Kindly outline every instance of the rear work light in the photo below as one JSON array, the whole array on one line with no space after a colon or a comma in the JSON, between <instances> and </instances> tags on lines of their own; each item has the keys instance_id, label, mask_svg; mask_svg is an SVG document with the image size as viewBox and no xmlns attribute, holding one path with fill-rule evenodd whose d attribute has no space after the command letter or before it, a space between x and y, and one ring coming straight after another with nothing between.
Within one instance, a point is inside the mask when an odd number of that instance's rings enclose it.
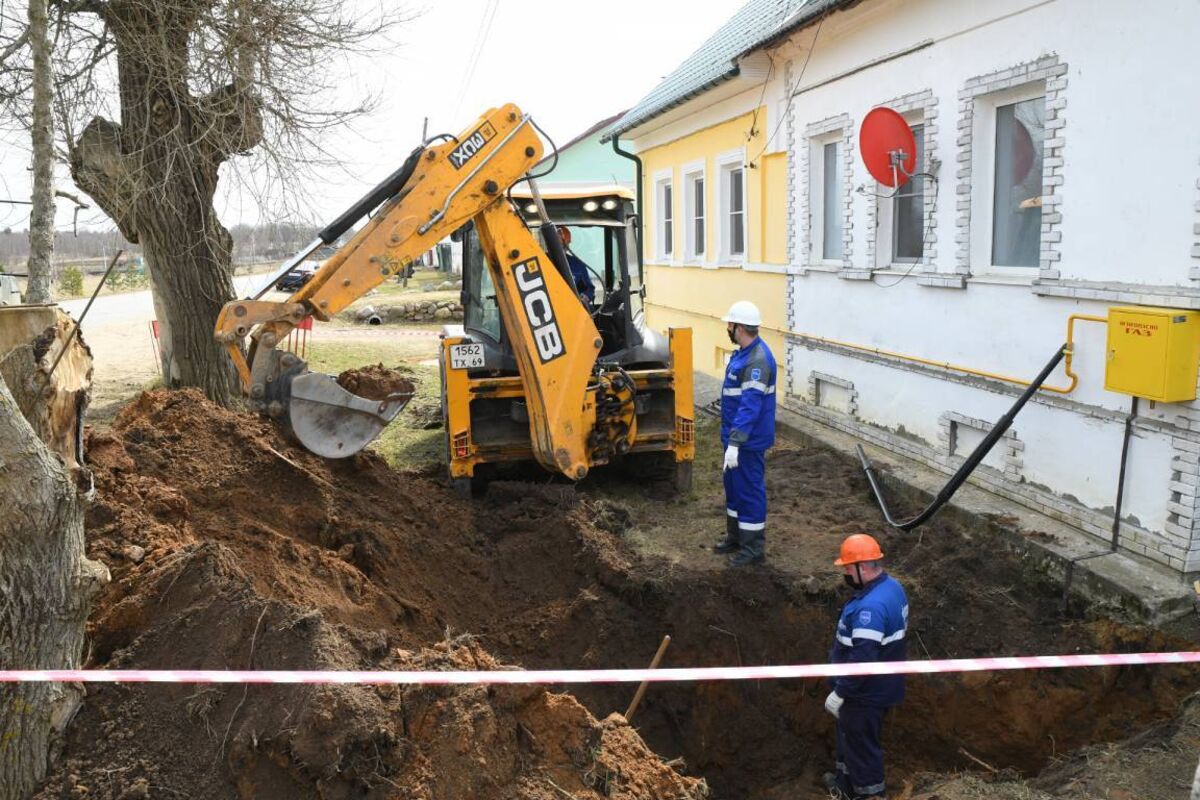
<instances>
[{"instance_id":1,"label":"rear work light","mask_svg":"<svg viewBox=\"0 0 1200 800\"><path fill-rule=\"evenodd\" d=\"M680 416L676 418L676 437L679 444L684 445L692 444L694 440L694 421Z\"/></svg>"}]
</instances>

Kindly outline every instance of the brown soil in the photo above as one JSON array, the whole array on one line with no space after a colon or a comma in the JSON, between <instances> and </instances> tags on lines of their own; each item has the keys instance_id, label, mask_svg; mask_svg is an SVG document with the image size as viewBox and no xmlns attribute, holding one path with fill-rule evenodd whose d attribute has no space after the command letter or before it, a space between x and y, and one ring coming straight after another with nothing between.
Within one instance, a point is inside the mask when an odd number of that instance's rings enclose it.
<instances>
[{"instance_id":1,"label":"brown soil","mask_svg":"<svg viewBox=\"0 0 1200 800\"><path fill-rule=\"evenodd\" d=\"M88 438L100 495L88 517L89 555L109 563L115 577L93 614L91 663L97 667L359 669L644 666L665 632L673 636L666 667L824 661L833 618L845 595L828 561L844 533L862 529L879 535L912 604L912 657L1150 649L1172 645L1157 634L1060 612L1057 587L1043 581L1011 552L990 523L951 512L939 516L919 536L887 534L851 461L816 446L785 443L768 463L772 501L770 566L738 573L713 568L720 561L695 545L709 545L721 516L716 493L642 506L597 498L605 488L496 482L474 504L458 499L430 474L396 474L371 454L329 463L288 445L267 422L213 408L192 392L144 394L122 412L111 430ZM94 688L70 731L65 757L38 798L91 797L317 798L682 798L703 796L705 777L716 798L811 798L830 757L831 727L820 682L766 682L652 686L631 728L611 712L626 707L634 687L576 687L571 695L535 689L466 689L135 686ZM1126 669L913 678L907 702L889 718L886 741L894 780L977 767L961 753L1031 775L1074 748L1119 738L1167 717L1200 681L1185 669ZM647 529L660 533L680 559L638 555Z\"/></svg>"},{"instance_id":2,"label":"brown soil","mask_svg":"<svg viewBox=\"0 0 1200 800\"><path fill-rule=\"evenodd\" d=\"M337 383L348 391L370 400L382 401L397 395L413 395L414 385L407 371L385 367L381 363L344 371L337 376Z\"/></svg>"},{"instance_id":3,"label":"brown soil","mask_svg":"<svg viewBox=\"0 0 1200 800\"><path fill-rule=\"evenodd\" d=\"M1035 779L1028 781L1016 780L1009 770L965 776L919 776L912 784L911 800L1091 800L1182 800L1192 785L1200 743L1200 696L1193 696L1186 701L1177 716L1117 744L1094 745L1058 760Z\"/></svg>"}]
</instances>

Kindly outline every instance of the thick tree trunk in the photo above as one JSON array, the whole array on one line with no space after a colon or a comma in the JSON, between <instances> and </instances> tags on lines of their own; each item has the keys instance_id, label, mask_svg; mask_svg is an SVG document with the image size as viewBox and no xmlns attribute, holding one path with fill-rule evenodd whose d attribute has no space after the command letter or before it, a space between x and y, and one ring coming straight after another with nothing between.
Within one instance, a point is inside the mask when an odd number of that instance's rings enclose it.
<instances>
[{"instance_id":1,"label":"thick tree trunk","mask_svg":"<svg viewBox=\"0 0 1200 800\"><path fill-rule=\"evenodd\" d=\"M162 353L164 384L171 387L188 386L200 388L210 399L228 405L235 395L233 367L223 349L212 338L217 317L224 303L233 298L230 234L217 221L211 208L206 209L185 193L169 204L176 212L163 208L153 217L143 214L139 228L139 238L147 264L156 308L161 308L159 336ZM204 224L211 230L185 248L177 231L194 228Z\"/></svg>"},{"instance_id":2,"label":"thick tree trunk","mask_svg":"<svg viewBox=\"0 0 1200 800\"><path fill-rule=\"evenodd\" d=\"M87 479L86 470L76 463L76 441L80 404L86 403L90 380L90 354L76 341L50 378L46 373L65 342L67 326L58 322L30 344L17 346L0 360L0 668L78 668L83 655L84 627L92 597L109 577L105 567L84 557L83 515L85 502L77 484ZM77 709L82 695L80 686L60 684L4 684L0 686L0 800L24 799L44 776L65 727Z\"/></svg>"},{"instance_id":3,"label":"thick tree trunk","mask_svg":"<svg viewBox=\"0 0 1200 800\"><path fill-rule=\"evenodd\" d=\"M128 240L143 245L157 306L163 310L159 338L164 352L164 381L170 386L196 386L215 402L229 405L236 395L233 367L212 336L222 304L233 298L230 235L219 222L212 204L222 163L231 155L254 147L262 138L260 110L246 87L228 86L198 98L190 95L188 67L189 36L205 3L184 2L155 4L105 4L100 12L114 36L118 54L121 125L96 117L76 141L71 158L73 179L112 217Z\"/></svg>"},{"instance_id":4,"label":"thick tree trunk","mask_svg":"<svg viewBox=\"0 0 1200 800\"><path fill-rule=\"evenodd\" d=\"M30 223L30 255L27 263L28 281L24 300L33 305L53 302L51 257L53 252L55 215L53 173L55 156L53 136L51 44L48 27L47 0L29 0L28 9L29 39L33 63L32 148L33 182L32 205Z\"/></svg>"}]
</instances>

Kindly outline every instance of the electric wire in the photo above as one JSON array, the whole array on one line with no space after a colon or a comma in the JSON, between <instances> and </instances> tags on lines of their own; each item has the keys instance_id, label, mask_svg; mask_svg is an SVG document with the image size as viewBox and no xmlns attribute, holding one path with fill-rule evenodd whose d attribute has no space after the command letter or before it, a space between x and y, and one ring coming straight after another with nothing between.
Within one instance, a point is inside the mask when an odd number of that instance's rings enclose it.
<instances>
[{"instance_id":1,"label":"electric wire","mask_svg":"<svg viewBox=\"0 0 1200 800\"><path fill-rule=\"evenodd\" d=\"M927 172L915 173L912 177L919 176L933 181L933 197L930 204L929 219L922 242L922 255L899 277L891 283L874 283L881 288L892 288L910 277L917 267L925 265L925 255L930 243L929 239L936 226L937 202L940 190L940 183L935 175ZM875 282L875 277L872 273L872 282Z\"/></svg>"},{"instance_id":2,"label":"electric wire","mask_svg":"<svg viewBox=\"0 0 1200 800\"><path fill-rule=\"evenodd\" d=\"M755 106L746 138L748 142L755 134L759 111L762 106L767 86L774 74L775 62L771 53L767 50L766 55L769 61L768 71L762 83L759 99ZM791 9L789 3L785 2L780 5L781 11L773 29L778 29L788 15Z\"/></svg>"},{"instance_id":3,"label":"electric wire","mask_svg":"<svg viewBox=\"0 0 1200 800\"><path fill-rule=\"evenodd\" d=\"M486 46L487 40L499 6L500 0L490 0L489 5L485 8L484 15L481 19L474 46L465 71L462 84L457 95L451 120L456 119L471 83L481 55Z\"/></svg>"},{"instance_id":4,"label":"electric wire","mask_svg":"<svg viewBox=\"0 0 1200 800\"><path fill-rule=\"evenodd\" d=\"M788 90L788 99L783 111L776 123L775 129L764 143L762 148L750 163L756 163L768 149L784 123L788 118L793 101L811 59L812 55L815 50L824 20L830 12L826 11L819 19L811 42L799 75L794 83Z\"/></svg>"}]
</instances>

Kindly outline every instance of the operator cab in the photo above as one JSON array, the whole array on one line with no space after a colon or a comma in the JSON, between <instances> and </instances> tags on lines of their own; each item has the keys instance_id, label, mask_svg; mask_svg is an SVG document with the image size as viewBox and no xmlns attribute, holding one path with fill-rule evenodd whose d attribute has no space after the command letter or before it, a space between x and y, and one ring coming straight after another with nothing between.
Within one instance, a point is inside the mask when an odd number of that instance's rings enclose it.
<instances>
[{"instance_id":1,"label":"operator cab","mask_svg":"<svg viewBox=\"0 0 1200 800\"><path fill-rule=\"evenodd\" d=\"M646 328L641 268L637 261L638 246L633 191L621 185L538 184L547 213L555 225L567 227L571 233L570 251L586 265L596 294L588 310L603 340L599 362L631 366L665 365L669 360L669 347L664 337ZM475 227L470 222L457 233L462 242L464 330L471 339L485 346L485 372L516 372L516 364L502 324L495 292ZM528 187L524 184L513 189L509 197L527 225L541 237L541 219ZM557 265L561 273L568 266Z\"/></svg>"}]
</instances>

